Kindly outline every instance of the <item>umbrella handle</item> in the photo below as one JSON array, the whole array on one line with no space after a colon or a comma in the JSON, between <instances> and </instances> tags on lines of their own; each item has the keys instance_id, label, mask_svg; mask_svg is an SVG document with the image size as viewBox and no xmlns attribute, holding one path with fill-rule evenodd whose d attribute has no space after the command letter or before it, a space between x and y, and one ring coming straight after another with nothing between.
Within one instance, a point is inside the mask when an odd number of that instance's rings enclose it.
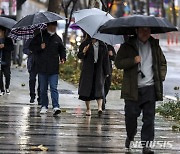
<instances>
[{"instance_id":1,"label":"umbrella handle","mask_svg":"<svg viewBox=\"0 0 180 154\"><path fill-rule=\"evenodd\" d=\"M41 38L42 44L44 42L42 32L41 28L40 27Z\"/></svg>"}]
</instances>

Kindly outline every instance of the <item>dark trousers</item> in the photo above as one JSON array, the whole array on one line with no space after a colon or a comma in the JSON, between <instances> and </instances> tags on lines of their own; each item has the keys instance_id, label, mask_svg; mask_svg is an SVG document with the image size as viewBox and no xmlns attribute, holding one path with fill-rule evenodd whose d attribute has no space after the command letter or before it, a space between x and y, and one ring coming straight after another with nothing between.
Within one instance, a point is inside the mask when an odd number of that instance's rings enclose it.
<instances>
[{"instance_id":1,"label":"dark trousers","mask_svg":"<svg viewBox=\"0 0 180 154\"><path fill-rule=\"evenodd\" d=\"M6 89L9 89L11 76L10 66L2 66L1 70L2 69L0 72L0 89L3 93L5 90ZM4 88L3 75L5 78L5 89Z\"/></svg>"},{"instance_id":2,"label":"dark trousers","mask_svg":"<svg viewBox=\"0 0 180 154\"><path fill-rule=\"evenodd\" d=\"M106 78L104 86L104 90L105 100L106 98L106 97L110 89L111 85L111 83L112 75L110 75Z\"/></svg>"},{"instance_id":3,"label":"dark trousers","mask_svg":"<svg viewBox=\"0 0 180 154\"><path fill-rule=\"evenodd\" d=\"M35 99L36 95L35 88L36 90L35 86L36 88L36 79L38 75L37 71L32 70L32 71L29 72L29 83L30 97L34 99ZM38 89L37 87L38 100L39 102L40 96L40 86L39 82L40 84L39 80L39 76L38 79Z\"/></svg>"},{"instance_id":4,"label":"dark trousers","mask_svg":"<svg viewBox=\"0 0 180 154\"><path fill-rule=\"evenodd\" d=\"M154 86L146 86L148 87L140 88L138 90L138 101L135 101L125 100L125 122L126 126L127 136L130 141L133 141L135 136L137 132L137 119L140 115L142 112L142 121L143 123L141 131L141 142L145 144L150 141L153 141L154 139L154 128L155 110L155 101L156 99L155 94L155 90ZM143 144L141 145L145 146Z\"/></svg>"}]
</instances>

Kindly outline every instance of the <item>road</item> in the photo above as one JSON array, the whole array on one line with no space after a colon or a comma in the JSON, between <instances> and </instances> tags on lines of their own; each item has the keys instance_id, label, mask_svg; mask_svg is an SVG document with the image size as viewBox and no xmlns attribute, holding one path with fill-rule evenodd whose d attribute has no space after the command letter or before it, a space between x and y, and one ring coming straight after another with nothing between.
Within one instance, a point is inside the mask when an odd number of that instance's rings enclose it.
<instances>
[{"instance_id":1,"label":"road","mask_svg":"<svg viewBox=\"0 0 180 154\"><path fill-rule=\"evenodd\" d=\"M168 68L167 75L166 79L164 83L164 95L173 96L175 96L175 93L180 92L174 90L174 87L179 86L180 86L180 45L169 45L169 47L165 41L166 40L161 40L160 42L163 53L164 53L167 60Z\"/></svg>"}]
</instances>

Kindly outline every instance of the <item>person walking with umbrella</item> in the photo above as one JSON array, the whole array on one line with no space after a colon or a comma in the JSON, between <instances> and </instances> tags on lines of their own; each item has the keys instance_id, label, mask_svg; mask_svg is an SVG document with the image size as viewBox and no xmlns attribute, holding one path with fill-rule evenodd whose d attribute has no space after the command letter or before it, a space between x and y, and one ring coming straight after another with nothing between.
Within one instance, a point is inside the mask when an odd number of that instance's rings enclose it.
<instances>
[{"instance_id":1,"label":"person walking with umbrella","mask_svg":"<svg viewBox=\"0 0 180 154\"><path fill-rule=\"evenodd\" d=\"M9 91L10 83L11 73L10 69L11 63L11 53L14 49L14 46L12 40L10 38L6 37L6 30L8 29L4 28L6 27L0 26L0 96L4 95L6 91L6 94L10 94L10 89ZM4 88L3 75L5 78L5 86Z\"/></svg>"},{"instance_id":2,"label":"person walking with umbrella","mask_svg":"<svg viewBox=\"0 0 180 154\"><path fill-rule=\"evenodd\" d=\"M115 64L118 69L123 69L124 71L122 85L121 98L125 99L125 120L127 135L125 146L129 151L130 149L131 141L134 141L134 138L137 132L137 119L142 112L142 121L143 123L141 131L141 143L143 147L143 154L152 154L155 152L149 147L152 145L154 138L154 127L155 113L156 101L163 101L163 82L165 79L167 71L167 63L164 55L161 49L159 44L159 40L153 38L150 34L156 34L169 32L173 31L177 31L177 28L168 21L167 19L158 17L151 16L137 15L133 15L126 17L121 17L107 22L100 28L100 32L111 34L122 35L134 35L133 37L129 37L125 43L121 45L116 57Z\"/></svg>"},{"instance_id":3,"label":"person walking with umbrella","mask_svg":"<svg viewBox=\"0 0 180 154\"><path fill-rule=\"evenodd\" d=\"M154 139L154 129L155 109L155 105L157 100L163 100L163 85L162 83L165 79L167 68L165 56L163 54L158 41L150 36L151 32L151 28L142 27L136 29L137 36L130 38L129 41L123 44L117 54L117 58L116 59L115 64L118 69L124 69L124 75L122 89L122 96L125 100L125 119L127 135L126 143L125 144L126 148L130 148L130 142L133 141L137 131L137 119L140 115L142 111L143 115L143 119L142 117L143 125L141 131L141 140L143 148L143 153L147 154L151 154L155 153L149 148L150 144Z\"/></svg>"},{"instance_id":4,"label":"person walking with umbrella","mask_svg":"<svg viewBox=\"0 0 180 154\"><path fill-rule=\"evenodd\" d=\"M63 46L61 38L56 34L57 22L59 20L65 20L65 18L64 17L52 12L46 11L44 12L38 12L34 14L28 15L21 19L18 23L14 25L9 35L12 39L19 40L27 40L33 38L29 46L29 49L36 55L37 61L37 72L39 76L40 84L40 99L41 109L40 113L42 114L47 113L49 101L48 100L48 95L47 93L48 89L48 85L50 85L51 95L53 108L54 110L54 115L58 115L61 111L59 107L59 96L57 88L58 82L59 66L59 62L60 60L63 64L65 62L66 58L66 51L64 46ZM38 29L40 30L40 34L34 37L34 32ZM43 31L46 27L47 25L47 30Z\"/></svg>"},{"instance_id":5,"label":"person walking with umbrella","mask_svg":"<svg viewBox=\"0 0 180 154\"><path fill-rule=\"evenodd\" d=\"M79 83L79 88L78 92L80 100L85 101L87 109L86 112L86 116L91 116L91 114L90 101L95 100L97 100L98 108L98 115L101 116L102 112L102 103L104 96L104 88L105 78L110 74L109 61L109 57L106 45L102 42L96 39L92 39L88 34L86 38L79 47L78 58L81 59L83 64Z\"/></svg>"},{"instance_id":6,"label":"person walking with umbrella","mask_svg":"<svg viewBox=\"0 0 180 154\"><path fill-rule=\"evenodd\" d=\"M4 17L0 17L0 96L4 95L5 93L10 94L10 89L9 91L11 73L10 69L11 63L11 53L14 49L14 46L12 40L6 36L7 32L6 34L7 30L13 29L12 28L16 23L16 21L12 19ZM4 87L3 76L5 76L5 89Z\"/></svg>"},{"instance_id":7,"label":"person walking with umbrella","mask_svg":"<svg viewBox=\"0 0 180 154\"><path fill-rule=\"evenodd\" d=\"M87 109L86 114L87 115L91 115L90 105L90 101L93 100L97 100L98 104L98 113L101 114L102 112L102 100L104 99L105 95L104 88L105 78L110 75L110 65L108 51L108 47L106 44L113 46L113 45L124 42L123 36L119 35L112 35L99 33L98 30L106 21L108 21L113 18L110 14L101 10L96 8L91 8L93 9L85 9L76 11L72 14L75 20L75 25L73 26L77 26L79 27L89 35L86 36L88 36L86 40L82 43L79 49L78 57L83 60L83 69L82 69L80 81L79 86L79 91L80 99L86 102ZM103 110L104 108L104 103L103 105Z\"/></svg>"},{"instance_id":8,"label":"person walking with umbrella","mask_svg":"<svg viewBox=\"0 0 180 154\"><path fill-rule=\"evenodd\" d=\"M50 87L52 102L54 113L52 114L56 115L60 113L61 113L60 107L59 104L59 94L57 88L58 82L59 66L59 62L64 63L66 59L66 51L64 46L63 46L61 38L56 34L57 23L56 21L54 22L47 23L47 30L44 31L35 37L33 39L30 44L29 49L35 53L37 57L37 68L39 76L40 84L40 98L41 96L40 102L42 106L41 109L40 114L45 114L46 112L47 114L49 101L48 100L48 85L50 85Z\"/></svg>"}]
</instances>

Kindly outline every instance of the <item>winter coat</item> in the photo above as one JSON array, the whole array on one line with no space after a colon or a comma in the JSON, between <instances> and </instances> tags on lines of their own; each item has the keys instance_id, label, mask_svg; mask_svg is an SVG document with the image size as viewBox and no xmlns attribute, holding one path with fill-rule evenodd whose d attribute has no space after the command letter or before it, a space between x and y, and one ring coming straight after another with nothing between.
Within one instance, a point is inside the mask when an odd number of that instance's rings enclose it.
<instances>
[{"instance_id":1,"label":"winter coat","mask_svg":"<svg viewBox=\"0 0 180 154\"><path fill-rule=\"evenodd\" d=\"M9 66L11 65L11 59L12 51L14 50L14 46L12 40L10 38L6 37L2 43L4 44L4 48L0 49L0 56L2 56L2 65Z\"/></svg>"},{"instance_id":2,"label":"winter coat","mask_svg":"<svg viewBox=\"0 0 180 154\"><path fill-rule=\"evenodd\" d=\"M38 34L31 42L29 48L32 52L34 52L37 57L37 69L38 73L49 74L47 75L59 74L59 59L63 59L66 60L66 51L61 39L55 32L55 34L51 36L47 31L44 31L41 38L41 34ZM46 48L44 49L41 48L42 41L42 36L43 37L43 43L47 44L46 45Z\"/></svg>"},{"instance_id":3,"label":"winter coat","mask_svg":"<svg viewBox=\"0 0 180 154\"><path fill-rule=\"evenodd\" d=\"M138 53L138 49L136 43L137 38L133 37L128 40L128 41L121 45L116 57L115 64L118 69L122 69L124 70L122 86L121 97L127 100L137 101L138 99L138 64L135 63L135 57L139 55ZM167 65L166 60L159 45L159 40L150 37L149 40L151 46L153 62L153 69L152 67L154 74L154 83L156 95L157 100L163 100L163 82L165 78L167 71Z\"/></svg>"},{"instance_id":4,"label":"winter coat","mask_svg":"<svg viewBox=\"0 0 180 154\"><path fill-rule=\"evenodd\" d=\"M96 71L96 77L95 81L93 81L94 67L94 49L92 44L91 39L89 39L83 42L82 43L79 48L79 52L78 55L79 59L82 59L82 63L83 63L80 77L78 94L81 96L89 97L92 89L93 82L95 82L95 92L94 96L96 97L100 97L104 96L104 85L106 76L110 74L110 70L109 57L107 47L103 42L99 41L99 42L98 60L96 66L97 66ZM90 45L88 50L85 55L83 52L84 47L88 45L89 43Z\"/></svg>"},{"instance_id":5,"label":"winter coat","mask_svg":"<svg viewBox=\"0 0 180 154\"><path fill-rule=\"evenodd\" d=\"M37 57L31 50L30 52L29 46L32 40L33 39L31 39L27 40L24 44L23 49L23 53L27 55L28 55L27 64L27 66L28 72L35 71L37 72Z\"/></svg>"}]
</instances>

